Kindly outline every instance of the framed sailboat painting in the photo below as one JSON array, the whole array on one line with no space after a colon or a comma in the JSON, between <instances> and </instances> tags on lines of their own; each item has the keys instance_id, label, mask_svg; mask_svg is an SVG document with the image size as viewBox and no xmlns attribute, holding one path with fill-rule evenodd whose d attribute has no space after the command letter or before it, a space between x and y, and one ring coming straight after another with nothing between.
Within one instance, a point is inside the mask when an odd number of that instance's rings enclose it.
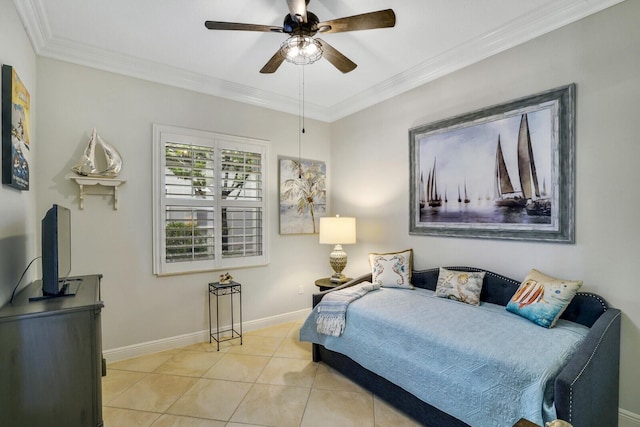
<instances>
[{"instance_id":1,"label":"framed sailboat painting","mask_svg":"<svg viewBox=\"0 0 640 427\"><path fill-rule=\"evenodd\" d=\"M574 204L575 166L574 144L575 132L575 83L541 93L415 128L409 130L410 158L410 234L558 242L575 243Z\"/></svg>"}]
</instances>

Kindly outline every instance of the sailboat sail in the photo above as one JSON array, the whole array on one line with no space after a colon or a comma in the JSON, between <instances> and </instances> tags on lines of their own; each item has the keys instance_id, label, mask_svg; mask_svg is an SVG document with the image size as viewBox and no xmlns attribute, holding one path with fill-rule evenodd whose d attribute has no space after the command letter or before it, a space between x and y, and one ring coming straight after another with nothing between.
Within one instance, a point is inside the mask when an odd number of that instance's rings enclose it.
<instances>
[{"instance_id":1,"label":"sailboat sail","mask_svg":"<svg viewBox=\"0 0 640 427\"><path fill-rule=\"evenodd\" d=\"M102 148L104 153L107 166L106 168L98 173L102 176L115 177L119 175L122 167L122 159L120 154L114 146L104 141L98 134L97 138Z\"/></svg>"},{"instance_id":2,"label":"sailboat sail","mask_svg":"<svg viewBox=\"0 0 640 427\"><path fill-rule=\"evenodd\" d=\"M518 167L520 178L521 186L525 199L530 199L534 200L540 197L539 187L534 159L532 150L530 134L528 123L527 115L523 113L521 120L519 132L517 149L518 155Z\"/></svg>"},{"instance_id":3,"label":"sailboat sail","mask_svg":"<svg viewBox=\"0 0 640 427\"><path fill-rule=\"evenodd\" d=\"M419 204L421 209L424 208L425 204L425 197L424 197L426 190L424 186L424 180L422 171L421 170L420 177L420 190L419 194L420 194L419 200Z\"/></svg>"},{"instance_id":4,"label":"sailboat sail","mask_svg":"<svg viewBox=\"0 0 640 427\"><path fill-rule=\"evenodd\" d=\"M500 135L499 134L496 152L495 179L496 191L496 199L495 204L498 206L513 208L520 208L524 207L526 203L526 199L522 197L521 192L514 189L513 185L508 173L505 162L501 145Z\"/></svg>"},{"instance_id":5,"label":"sailboat sail","mask_svg":"<svg viewBox=\"0 0 640 427\"><path fill-rule=\"evenodd\" d=\"M514 189L509 176L504 159L500 140L500 136L498 136L498 141L496 153L496 179L497 193L498 197L502 197L503 194L514 193Z\"/></svg>"},{"instance_id":6,"label":"sailboat sail","mask_svg":"<svg viewBox=\"0 0 640 427\"><path fill-rule=\"evenodd\" d=\"M434 201L438 199L437 189L436 176L436 161L434 158L434 164L432 172L432 186L431 191L432 189L431 196L431 201Z\"/></svg>"},{"instance_id":7,"label":"sailboat sail","mask_svg":"<svg viewBox=\"0 0 640 427\"><path fill-rule=\"evenodd\" d=\"M465 177L464 188L464 195L465 195L464 199L464 203L470 203L470 200L468 196L467 191L466 179Z\"/></svg>"},{"instance_id":8,"label":"sailboat sail","mask_svg":"<svg viewBox=\"0 0 640 427\"><path fill-rule=\"evenodd\" d=\"M87 176L96 172L97 170L95 163L95 146L97 142L96 134L96 130L94 129L93 133L78 163L72 166L73 171L80 175Z\"/></svg>"},{"instance_id":9,"label":"sailboat sail","mask_svg":"<svg viewBox=\"0 0 640 427\"><path fill-rule=\"evenodd\" d=\"M427 198L427 202L429 206L434 207L438 207L442 205L442 201L437 189L436 174L436 159L434 159L433 169L429 172L427 188L428 188Z\"/></svg>"}]
</instances>

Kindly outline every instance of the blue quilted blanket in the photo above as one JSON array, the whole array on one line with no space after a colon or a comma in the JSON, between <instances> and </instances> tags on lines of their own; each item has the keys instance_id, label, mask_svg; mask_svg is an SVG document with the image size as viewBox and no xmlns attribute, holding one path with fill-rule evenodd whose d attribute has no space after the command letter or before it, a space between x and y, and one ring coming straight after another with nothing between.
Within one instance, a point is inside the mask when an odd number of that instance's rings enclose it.
<instances>
[{"instance_id":1,"label":"blue quilted blanket","mask_svg":"<svg viewBox=\"0 0 640 427\"><path fill-rule=\"evenodd\" d=\"M364 367L398 385L424 401L473 426L512 426L522 417L541 425L556 418L553 403L553 385L555 377L574 353L588 332L588 327L562 320L552 329L543 328L506 310L503 306L484 303L477 307L451 300L435 297L432 291L421 289L409 290L394 288L382 288L352 302L347 310L347 326L340 337L318 334L316 330L317 310L313 310L300 330L300 340L322 344L328 349L347 355Z\"/></svg>"}]
</instances>

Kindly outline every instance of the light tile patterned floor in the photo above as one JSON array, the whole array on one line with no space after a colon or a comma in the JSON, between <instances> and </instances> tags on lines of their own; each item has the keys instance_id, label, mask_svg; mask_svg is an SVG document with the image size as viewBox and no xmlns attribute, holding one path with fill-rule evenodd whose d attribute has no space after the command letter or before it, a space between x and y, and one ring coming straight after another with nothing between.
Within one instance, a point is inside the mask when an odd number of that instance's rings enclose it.
<instances>
[{"instance_id":1,"label":"light tile patterned floor","mask_svg":"<svg viewBox=\"0 0 640 427\"><path fill-rule=\"evenodd\" d=\"M329 426L334 427L398 427L418 425L373 395L323 364L311 362L311 344L298 341L299 321L245 333L242 346L237 340L222 343L219 353L214 344L204 343L109 364L103 382L103 418L106 427L246 427L250 426L301 427Z\"/></svg>"}]
</instances>

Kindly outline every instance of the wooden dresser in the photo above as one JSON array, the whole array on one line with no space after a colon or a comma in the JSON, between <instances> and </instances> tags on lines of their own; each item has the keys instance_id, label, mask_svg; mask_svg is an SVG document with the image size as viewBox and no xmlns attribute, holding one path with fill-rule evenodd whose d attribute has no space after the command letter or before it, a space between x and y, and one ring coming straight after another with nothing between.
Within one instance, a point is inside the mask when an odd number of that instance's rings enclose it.
<instances>
[{"instance_id":1,"label":"wooden dresser","mask_svg":"<svg viewBox=\"0 0 640 427\"><path fill-rule=\"evenodd\" d=\"M41 296L41 282L37 281L24 288L15 298L0 309L0 397L0 417L12 427L86 427L103 426L102 413L101 379L103 372L101 325L101 310L103 306L100 295L101 274L69 278L69 288L76 295L30 301L30 297Z\"/></svg>"}]
</instances>

